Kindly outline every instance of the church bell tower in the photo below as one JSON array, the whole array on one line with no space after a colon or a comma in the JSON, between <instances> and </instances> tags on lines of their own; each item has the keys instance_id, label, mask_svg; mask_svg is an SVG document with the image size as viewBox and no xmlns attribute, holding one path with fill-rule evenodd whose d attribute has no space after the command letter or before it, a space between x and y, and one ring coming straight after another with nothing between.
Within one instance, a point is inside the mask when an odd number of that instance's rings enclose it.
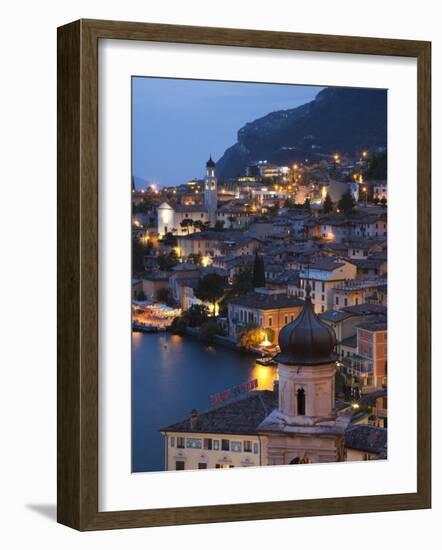
<instances>
[{"instance_id":1,"label":"church bell tower","mask_svg":"<svg viewBox=\"0 0 442 550\"><path fill-rule=\"evenodd\" d=\"M211 226L213 227L216 223L217 203L217 180L215 174L215 163L210 155L210 157L206 164L206 169L204 185L204 203L206 208L208 212L208 218Z\"/></svg>"},{"instance_id":2,"label":"church bell tower","mask_svg":"<svg viewBox=\"0 0 442 550\"><path fill-rule=\"evenodd\" d=\"M279 382L278 387L278 408L271 412L258 428L260 434L266 435L266 452L268 464L289 464L311 462L334 462L344 460L344 434L351 417L351 412L337 413L335 403L335 377L337 357L335 353L336 339L334 331L315 314L310 295L311 289L309 283L306 288L306 297L303 309L297 318L282 329L279 336L280 353L274 358L278 363Z\"/></svg>"}]
</instances>

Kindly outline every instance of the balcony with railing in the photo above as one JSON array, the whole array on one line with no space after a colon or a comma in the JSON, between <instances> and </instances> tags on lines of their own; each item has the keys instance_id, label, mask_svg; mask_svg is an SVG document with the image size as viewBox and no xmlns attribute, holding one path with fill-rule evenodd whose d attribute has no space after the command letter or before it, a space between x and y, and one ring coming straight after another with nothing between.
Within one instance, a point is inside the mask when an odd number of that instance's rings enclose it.
<instances>
[{"instance_id":1,"label":"balcony with railing","mask_svg":"<svg viewBox=\"0 0 442 550\"><path fill-rule=\"evenodd\" d=\"M373 375L373 361L357 355L350 357L346 357L342 360L343 368L347 375L364 378Z\"/></svg>"},{"instance_id":2,"label":"balcony with railing","mask_svg":"<svg viewBox=\"0 0 442 550\"><path fill-rule=\"evenodd\" d=\"M385 287L387 283L385 278L377 278L375 279L366 279L362 280L358 279L347 279L334 285L333 290L353 291L374 289L378 288Z\"/></svg>"}]
</instances>

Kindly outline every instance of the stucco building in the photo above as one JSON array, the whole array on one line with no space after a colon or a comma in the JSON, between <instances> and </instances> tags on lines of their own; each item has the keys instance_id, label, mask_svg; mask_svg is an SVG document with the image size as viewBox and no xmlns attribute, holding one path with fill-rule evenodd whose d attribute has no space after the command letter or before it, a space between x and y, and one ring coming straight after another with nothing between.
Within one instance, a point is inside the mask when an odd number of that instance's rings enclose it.
<instances>
[{"instance_id":1,"label":"stucco building","mask_svg":"<svg viewBox=\"0 0 442 550\"><path fill-rule=\"evenodd\" d=\"M351 419L351 410L338 412L335 403L335 388L336 356L334 350L336 342L334 333L314 312L308 287L305 302L300 315L280 332L279 343L281 351L276 358L278 364L279 382L274 391L253 391L242 398L199 414L195 409L189 418L161 429L166 441L165 469L170 470L243 467L250 466L342 461L346 459L345 434Z\"/></svg>"},{"instance_id":2,"label":"stucco building","mask_svg":"<svg viewBox=\"0 0 442 550\"><path fill-rule=\"evenodd\" d=\"M308 282L310 282L312 288L311 299L316 313L322 313L329 309L333 308L334 293L335 286L340 282L355 278L357 270L356 266L345 260L336 260L332 258L321 258L306 266L308 267L300 271L298 281L294 284L289 284L288 290L291 295L303 296Z\"/></svg>"},{"instance_id":3,"label":"stucco building","mask_svg":"<svg viewBox=\"0 0 442 550\"><path fill-rule=\"evenodd\" d=\"M160 236L170 232L176 235L185 235L201 229L193 223L215 225L217 214L217 199L218 195L217 186L217 181L215 173L215 164L211 157L210 157L206 164L206 170L204 184L204 205L190 205L178 204L166 201L159 205L157 212L158 216L157 229ZM191 220L193 224L182 224L185 220Z\"/></svg>"},{"instance_id":4,"label":"stucco building","mask_svg":"<svg viewBox=\"0 0 442 550\"><path fill-rule=\"evenodd\" d=\"M305 303L298 298L289 296L283 291L267 288L255 288L255 292L230 299L228 305L228 332L231 339L236 341L241 330L245 325L253 323L264 329L269 328L273 330L277 339L282 328L289 323L296 319Z\"/></svg>"}]
</instances>

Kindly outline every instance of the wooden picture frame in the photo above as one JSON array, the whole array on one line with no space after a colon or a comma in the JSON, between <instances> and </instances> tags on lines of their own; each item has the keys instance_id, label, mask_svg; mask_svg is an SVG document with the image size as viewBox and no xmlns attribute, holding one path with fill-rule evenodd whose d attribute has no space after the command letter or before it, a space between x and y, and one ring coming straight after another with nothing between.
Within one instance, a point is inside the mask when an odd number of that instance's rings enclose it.
<instances>
[{"instance_id":1,"label":"wooden picture frame","mask_svg":"<svg viewBox=\"0 0 442 550\"><path fill-rule=\"evenodd\" d=\"M430 42L356 37L320 35L93 20L80 20L58 28L58 486L58 522L82 531L91 530L262 519L429 508L431 504L431 456L430 305L431 301L430 268L431 89L430 85L431 47ZM417 492L413 493L224 505L108 512L98 512L98 210L98 124L98 43L99 39L117 39L244 47L409 57L418 59L418 193L417 197L418 221L418 362L417 393L418 429Z\"/></svg>"}]
</instances>

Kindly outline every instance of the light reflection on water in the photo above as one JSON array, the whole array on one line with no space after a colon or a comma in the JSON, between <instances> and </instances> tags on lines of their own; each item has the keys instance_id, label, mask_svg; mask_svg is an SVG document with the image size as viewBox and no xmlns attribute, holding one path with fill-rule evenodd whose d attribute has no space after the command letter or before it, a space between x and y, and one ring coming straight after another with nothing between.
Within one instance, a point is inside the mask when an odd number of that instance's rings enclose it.
<instances>
[{"instance_id":1,"label":"light reflection on water","mask_svg":"<svg viewBox=\"0 0 442 550\"><path fill-rule=\"evenodd\" d=\"M222 347L203 344L193 339L167 334L151 334L133 333L132 346L132 381L133 409L132 422L133 444L133 471L158 471L164 468L164 455L163 438L158 429L187 417L193 407L201 412L209 408L211 395L253 379L258 379L258 389L272 389L276 374L276 368L262 366L255 363L255 357Z\"/></svg>"}]
</instances>

